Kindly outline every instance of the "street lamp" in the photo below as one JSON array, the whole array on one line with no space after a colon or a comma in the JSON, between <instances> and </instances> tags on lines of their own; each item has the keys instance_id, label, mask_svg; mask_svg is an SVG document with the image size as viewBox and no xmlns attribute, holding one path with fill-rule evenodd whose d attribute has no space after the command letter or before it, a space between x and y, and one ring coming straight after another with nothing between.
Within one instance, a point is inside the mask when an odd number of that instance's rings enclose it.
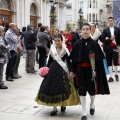
<instances>
[{"instance_id":1,"label":"street lamp","mask_svg":"<svg viewBox=\"0 0 120 120\"><path fill-rule=\"evenodd\" d=\"M104 29L106 26L106 22L104 20L103 25Z\"/></svg>"},{"instance_id":2,"label":"street lamp","mask_svg":"<svg viewBox=\"0 0 120 120\"><path fill-rule=\"evenodd\" d=\"M80 31L81 29L82 21L83 13L81 7L78 12L80 19L79 23L80 27Z\"/></svg>"}]
</instances>

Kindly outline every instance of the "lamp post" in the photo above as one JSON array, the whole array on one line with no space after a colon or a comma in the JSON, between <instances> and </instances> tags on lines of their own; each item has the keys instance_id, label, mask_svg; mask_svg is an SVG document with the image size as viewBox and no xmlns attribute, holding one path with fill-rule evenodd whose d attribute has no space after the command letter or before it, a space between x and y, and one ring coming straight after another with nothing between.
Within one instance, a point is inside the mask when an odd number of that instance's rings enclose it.
<instances>
[{"instance_id":1,"label":"lamp post","mask_svg":"<svg viewBox=\"0 0 120 120\"><path fill-rule=\"evenodd\" d=\"M106 22L104 20L103 25L104 29L106 26Z\"/></svg>"},{"instance_id":2,"label":"lamp post","mask_svg":"<svg viewBox=\"0 0 120 120\"><path fill-rule=\"evenodd\" d=\"M56 15L56 10L55 12L56 9L55 4L57 4L56 0L49 0L49 1L51 5L50 14L49 18L50 16L50 37L53 37L55 33L56 26L55 25L55 20L57 16Z\"/></svg>"},{"instance_id":3,"label":"lamp post","mask_svg":"<svg viewBox=\"0 0 120 120\"><path fill-rule=\"evenodd\" d=\"M82 20L83 14L81 7L78 12L80 20L79 22L80 28L81 31Z\"/></svg>"}]
</instances>

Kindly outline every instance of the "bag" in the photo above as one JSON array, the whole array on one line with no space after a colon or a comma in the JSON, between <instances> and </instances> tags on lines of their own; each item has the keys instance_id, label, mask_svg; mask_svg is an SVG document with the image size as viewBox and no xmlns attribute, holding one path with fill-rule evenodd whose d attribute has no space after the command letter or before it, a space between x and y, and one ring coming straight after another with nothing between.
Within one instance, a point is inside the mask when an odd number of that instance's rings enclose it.
<instances>
[{"instance_id":1,"label":"bag","mask_svg":"<svg viewBox=\"0 0 120 120\"><path fill-rule=\"evenodd\" d=\"M120 65L120 55L118 55L118 65Z\"/></svg>"},{"instance_id":2,"label":"bag","mask_svg":"<svg viewBox=\"0 0 120 120\"><path fill-rule=\"evenodd\" d=\"M2 52L0 52L0 58L4 58L4 56Z\"/></svg>"},{"instance_id":3,"label":"bag","mask_svg":"<svg viewBox=\"0 0 120 120\"><path fill-rule=\"evenodd\" d=\"M109 73L109 69L108 68L106 59L103 59L103 62L106 75L110 74Z\"/></svg>"},{"instance_id":4,"label":"bag","mask_svg":"<svg viewBox=\"0 0 120 120\"><path fill-rule=\"evenodd\" d=\"M41 48L46 49L46 54L49 53L49 48L42 43L38 43L37 46L37 48Z\"/></svg>"},{"instance_id":5,"label":"bag","mask_svg":"<svg viewBox=\"0 0 120 120\"><path fill-rule=\"evenodd\" d=\"M0 63L4 63L5 57L3 53L2 52L1 50L0 53Z\"/></svg>"},{"instance_id":6,"label":"bag","mask_svg":"<svg viewBox=\"0 0 120 120\"><path fill-rule=\"evenodd\" d=\"M21 46L19 46L17 51L20 53L23 52L23 47Z\"/></svg>"}]
</instances>

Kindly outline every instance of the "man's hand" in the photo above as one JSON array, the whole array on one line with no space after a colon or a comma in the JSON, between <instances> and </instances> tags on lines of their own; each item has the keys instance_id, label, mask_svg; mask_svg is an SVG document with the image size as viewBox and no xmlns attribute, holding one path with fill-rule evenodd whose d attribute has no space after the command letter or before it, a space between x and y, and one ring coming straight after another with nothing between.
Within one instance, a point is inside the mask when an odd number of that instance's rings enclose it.
<instances>
[{"instance_id":1,"label":"man's hand","mask_svg":"<svg viewBox=\"0 0 120 120\"><path fill-rule=\"evenodd\" d=\"M70 77L73 78L75 77L75 74L72 72L70 72Z\"/></svg>"},{"instance_id":2,"label":"man's hand","mask_svg":"<svg viewBox=\"0 0 120 120\"><path fill-rule=\"evenodd\" d=\"M109 37L107 37L104 39L109 40Z\"/></svg>"},{"instance_id":3,"label":"man's hand","mask_svg":"<svg viewBox=\"0 0 120 120\"><path fill-rule=\"evenodd\" d=\"M96 76L96 72L94 70L92 73L92 77L95 78Z\"/></svg>"},{"instance_id":4,"label":"man's hand","mask_svg":"<svg viewBox=\"0 0 120 120\"><path fill-rule=\"evenodd\" d=\"M115 36L111 36L110 41L111 39L111 41L115 39Z\"/></svg>"}]
</instances>

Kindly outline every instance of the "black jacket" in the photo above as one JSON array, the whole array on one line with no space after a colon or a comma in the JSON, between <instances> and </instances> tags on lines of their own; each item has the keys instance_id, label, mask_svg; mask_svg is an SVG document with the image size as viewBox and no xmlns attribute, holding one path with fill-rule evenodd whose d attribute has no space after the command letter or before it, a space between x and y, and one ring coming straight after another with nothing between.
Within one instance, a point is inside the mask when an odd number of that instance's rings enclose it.
<instances>
[{"instance_id":1,"label":"black jacket","mask_svg":"<svg viewBox=\"0 0 120 120\"><path fill-rule=\"evenodd\" d=\"M27 51L28 50L32 50L36 49L36 44L37 38L33 32L31 31L26 31L24 34L24 43Z\"/></svg>"},{"instance_id":2,"label":"black jacket","mask_svg":"<svg viewBox=\"0 0 120 120\"><path fill-rule=\"evenodd\" d=\"M76 41L79 40L79 39L76 33L74 32L71 33L72 37L72 41L71 39L72 48L73 47Z\"/></svg>"},{"instance_id":3,"label":"black jacket","mask_svg":"<svg viewBox=\"0 0 120 120\"><path fill-rule=\"evenodd\" d=\"M111 35L110 28L108 27L104 29L102 34L101 37L101 41L103 42L104 46L104 47L109 46L111 39L110 41ZM120 29L118 27L114 27L114 33L115 39L117 46L120 46ZM108 40L104 39L107 37L110 39Z\"/></svg>"}]
</instances>

